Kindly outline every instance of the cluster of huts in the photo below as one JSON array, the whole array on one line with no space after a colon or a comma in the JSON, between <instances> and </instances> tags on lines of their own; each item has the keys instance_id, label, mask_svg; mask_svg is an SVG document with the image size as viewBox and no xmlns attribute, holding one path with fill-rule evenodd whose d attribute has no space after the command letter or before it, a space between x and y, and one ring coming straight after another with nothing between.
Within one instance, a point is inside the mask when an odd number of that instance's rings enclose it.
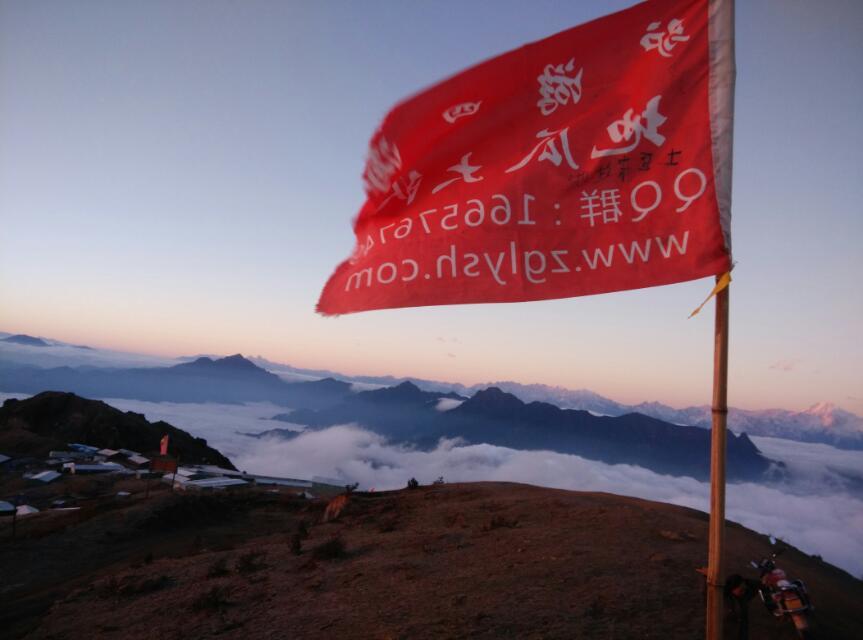
<instances>
[{"instance_id":1,"label":"cluster of huts","mask_svg":"<svg viewBox=\"0 0 863 640\"><path fill-rule=\"evenodd\" d=\"M175 460L166 456L151 459L138 452L126 449L101 448L81 443L70 443L64 451L50 451L47 459L41 460L20 458L16 459L0 454L0 473L21 473L22 477L35 483L53 483L66 474L73 475L104 474L142 478L157 478L179 491L214 491L242 489L258 485L299 488L307 499L315 497L308 491L313 487L313 481L257 475L211 465L187 465L179 466ZM37 508L16 499L11 502L0 500L0 515L28 516L40 512ZM51 508L67 508L62 499L53 502ZM118 492L119 498L128 496L128 492Z\"/></svg>"}]
</instances>

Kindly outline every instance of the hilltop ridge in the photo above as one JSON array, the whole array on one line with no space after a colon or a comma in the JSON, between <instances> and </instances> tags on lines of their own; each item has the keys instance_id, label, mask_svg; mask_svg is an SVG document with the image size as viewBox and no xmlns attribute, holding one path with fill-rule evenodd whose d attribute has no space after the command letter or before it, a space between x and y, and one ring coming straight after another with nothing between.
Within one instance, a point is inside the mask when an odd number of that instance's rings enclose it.
<instances>
[{"instance_id":1,"label":"hilltop ridge","mask_svg":"<svg viewBox=\"0 0 863 640\"><path fill-rule=\"evenodd\" d=\"M21 540L0 547L0 585L9 607L0 622L15 638L28 631L30 640L77 636L84 627L97 637L120 635L126 640L172 637L243 640L274 637L313 640L384 638L432 639L477 637L538 639L607 638L686 640L702 637L704 624L704 578L694 570L707 562L707 515L696 510L615 495L554 490L506 482L424 486L418 489L353 495L336 521L321 522L326 501L261 491L215 496L172 495L166 490L145 501L138 486L127 503L91 512L85 519L30 537L24 527ZM863 636L863 583L840 570L792 548L782 556L782 568L805 581L816 606L814 621L820 638L855 640ZM747 561L765 555L771 548L767 537L731 523L727 531L727 571L751 576ZM756 599L750 605L750 637L790 640L796 636L791 622L774 619ZM736 619L725 622L732 636ZM69 562L59 561L76 548Z\"/></svg>"},{"instance_id":2,"label":"hilltop ridge","mask_svg":"<svg viewBox=\"0 0 863 640\"><path fill-rule=\"evenodd\" d=\"M47 391L24 400L7 399L0 408L0 451L8 455L44 457L52 450L65 450L69 443L84 443L102 448L135 450L150 455L158 452L161 437L169 435L171 452L190 464L208 464L235 469L229 459L208 445L206 440L196 437L163 421L150 423L143 415L131 412L123 412L103 402L83 398L71 393Z\"/></svg>"}]
</instances>

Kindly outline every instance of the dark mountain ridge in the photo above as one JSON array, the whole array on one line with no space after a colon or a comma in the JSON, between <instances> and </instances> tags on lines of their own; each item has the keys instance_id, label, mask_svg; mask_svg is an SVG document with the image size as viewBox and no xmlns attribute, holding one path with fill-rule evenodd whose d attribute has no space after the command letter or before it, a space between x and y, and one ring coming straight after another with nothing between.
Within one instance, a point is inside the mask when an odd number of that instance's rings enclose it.
<instances>
[{"instance_id":1,"label":"dark mountain ridge","mask_svg":"<svg viewBox=\"0 0 863 640\"><path fill-rule=\"evenodd\" d=\"M299 410L282 417L286 421L316 429L320 429L339 424L355 423L397 442L407 443L426 448L433 448L441 438L459 438L471 444L485 443L523 450L548 450L576 455L610 464L635 464L663 474L691 476L701 480L709 479L710 457L710 431L701 428L678 426L636 413L615 417L597 417L586 411L562 409L547 403L537 402L525 403L514 396L494 387L480 391L453 409L442 411L437 408L441 398L463 399L458 395L422 391L409 381L395 387L358 393L348 397L339 405L319 410ZM733 480L757 479L771 465L745 434L739 436L728 433L727 474ZM274 430L258 436L274 435L291 437L297 434Z\"/></svg>"},{"instance_id":2,"label":"dark mountain ridge","mask_svg":"<svg viewBox=\"0 0 863 640\"><path fill-rule=\"evenodd\" d=\"M277 420L318 428L353 422L363 425L396 441L413 441L424 437L436 427L437 405L442 398L464 400L464 398L453 393L429 392L423 391L411 382L404 382L396 386L350 394L337 404L320 410L300 409L291 413L274 416Z\"/></svg>"},{"instance_id":3,"label":"dark mountain ridge","mask_svg":"<svg viewBox=\"0 0 863 640\"><path fill-rule=\"evenodd\" d=\"M0 341L28 346L43 347L48 347L50 344L39 338L23 334L16 334L4 338L0 338Z\"/></svg>"},{"instance_id":4,"label":"dark mountain ridge","mask_svg":"<svg viewBox=\"0 0 863 640\"><path fill-rule=\"evenodd\" d=\"M267 401L286 407L321 408L335 403L350 394L350 384L330 379L310 382L288 383L237 354L216 360L203 356L194 361L167 367L116 369L89 367L60 367L48 369L16 366L0 366L0 389L14 392L37 393L47 389L56 389L90 397L113 397L153 401L201 403L209 402L232 403Z\"/></svg>"},{"instance_id":5,"label":"dark mountain ridge","mask_svg":"<svg viewBox=\"0 0 863 640\"><path fill-rule=\"evenodd\" d=\"M229 459L208 445L205 439L194 437L187 432L162 421L151 423L142 415L132 412L123 412L103 402L83 398L71 393L46 391L25 400L8 399L0 408L0 451L10 456L44 457L52 450L65 450L69 443L81 443L104 448L134 450L149 456L158 453L161 437L169 435L171 454L178 455L183 462L193 464L213 464L221 467L234 468Z\"/></svg>"}]
</instances>

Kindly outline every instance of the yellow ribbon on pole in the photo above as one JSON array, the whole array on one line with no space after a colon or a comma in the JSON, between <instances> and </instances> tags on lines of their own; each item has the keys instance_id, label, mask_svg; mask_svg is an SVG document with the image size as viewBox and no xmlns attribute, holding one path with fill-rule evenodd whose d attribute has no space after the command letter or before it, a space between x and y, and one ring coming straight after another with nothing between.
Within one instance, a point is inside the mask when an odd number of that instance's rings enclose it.
<instances>
[{"instance_id":1,"label":"yellow ribbon on pole","mask_svg":"<svg viewBox=\"0 0 863 640\"><path fill-rule=\"evenodd\" d=\"M713 289L707 297L688 317L688 319L693 317L698 314L707 303L716 295L727 287L728 287L731 282L731 273L730 271L723 274L719 279Z\"/></svg>"}]
</instances>

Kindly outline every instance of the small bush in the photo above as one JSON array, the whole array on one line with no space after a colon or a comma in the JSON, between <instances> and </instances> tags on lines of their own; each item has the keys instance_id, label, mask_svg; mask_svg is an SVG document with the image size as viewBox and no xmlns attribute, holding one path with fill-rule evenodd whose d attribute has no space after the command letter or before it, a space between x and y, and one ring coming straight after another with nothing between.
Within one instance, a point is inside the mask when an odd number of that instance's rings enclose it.
<instances>
[{"instance_id":1,"label":"small bush","mask_svg":"<svg viewBox=\"0 0 863 640\"><path fill-rule=\"evenodd\" d=\"M315 547L312 552L313 557L320 560L329 560L341 558L345 555L346 549L344 542L340 537L335 537Z\"/></svg>"},{"instance_id":2,"label":"small bush","mask_svg":"<svg viewBox=\"0 0 863 640\"><path fill-rule=\"evenodd\" d=\"M518 519L508 519L502 515L496 515L491 518L489 524L484 528L487 530L492 530L500 528L514 528L518 526Z\"/></svg>"},{"instance_id":3,"label":"small bush","mask_svg":"<svg viewBox=\"0 0 863 640\"><path fill-rule=\"evenodd\" d=\"M292 535L290 545L291 551L293 555L301 555L302 551L302 538L299 532Z\"/></svg>"},{"instance_id":4,"label":"small bush","mask_svg":"<svg viewBox=\"0 0 863 640\"><path fill-rule=\"evenodd\" d=\"M99 597L104 598L109 598L117 595L120 587L120 583L117 577L112 575L107 579L98 583L96 587Z\"/></svg>"},{"instance_id":5,"label":"small bush","mask_svg":"<svg viewBox=\"0 0 863 640\"><path fill-rule=\"evenodd\" d=\"M450 528L456 526L460 526L463 528L466 526L465 521L465 515L461 512L456 512L454 513L449 513L444 516L443 521L445 527Z\"/></svg>"},{"instance_id":6,"label":"small bush","mask_svg":"<svg viewBox=\"0 0 863 640\"><path fill-rule=\"evenodd\" d=\"M592 601L587 608L585 612L588 617L595 620L602 617L605 611L605 605L603 601L600 597L595 597Z\"/></svg>"},{"instance_id":7,"label":"small bush","mask_svg":"<svg viewBox=\"0 0 863 640\"><path fill-rule=\"evenodd\" d=\"M191 604L190 608L194 611L213 611L221 613L225 611L232 603L228 600L229 591L226 587L220 586L215 586L197 597Z\"/></svg>"},{"instance_id":8,"label":"small bush","mask_svg":"<svg viewBox=\"0 0 863 640\"><path fill-rule=\"evenodd\" d=\"M227 564L228 560L227 556L223 556L210 565L207 574L207 578L209 579L221 577L228 575L229 571Z\"/></svg>"},{"instance_id":9,"label":"small bush","mask_svg":"<svg viewBox=\"0 0 863 640\"><path fill-rule=\"evenodd\" d=\"M407 489L415 489L419 487L419 483L415 478L411 478L408 482L407 485Z\"/></svg>"},{"instance_id":10,"label":"small bush","mask_svg":"<svg viewBox=\"0 0 863 640\"><path fill-rule=\"evenodd\" d=\"M300 520L297 524L296 534L302 539L306 539L309 535L308 527L308 523L304 520Z\"/></svg>"},{"instance_id":11,"label":"small bush","mask_svg":"<svg viewBox=\"0 0 863 640\"><path fill-rule=\"evenodd\" d=\"M236 566L237 573L245 574L252 573L260 570L266 567L263 558L266 554L264 552L256 551L249 551L239 557Z\"/></svg>"},{"instance_id":12,"label":"small bush","mask_svg":"<svg viewBox=\"0 0 863 640\"><path fill-rule=\"evenodd\" d=\"M128 598L144 595L175 585L175 580L168 576L163 575L156 577L145 578L135 575L130 575L119 579L114 575L97 585L97 594L102 598L113 598L117 597Z\"/></svg>"},{"instance_id":13,"label":"small bush","mask_svg":"<svg viewBox=\"0 0 863 640\"><path fill-rule=\"evenodd\" d=\"M121 586L118 592L120 596L127 597L132 597L144 595L172 586L175 582L171 577L163 575L156 577L148 578L138 581L131 581Z\"/></svg>"},{"instance_id":14,"label":"small bush","mask_svg":"<svg viewBox=\"0 0 863 640\"><path fill-rule=\"evenodd\" d=\"M382 520L379 525L379 532L384 533L391 532L395 530L397 526L397 519L394 517L389 517Z\"/></svg>"}]
</instances>

